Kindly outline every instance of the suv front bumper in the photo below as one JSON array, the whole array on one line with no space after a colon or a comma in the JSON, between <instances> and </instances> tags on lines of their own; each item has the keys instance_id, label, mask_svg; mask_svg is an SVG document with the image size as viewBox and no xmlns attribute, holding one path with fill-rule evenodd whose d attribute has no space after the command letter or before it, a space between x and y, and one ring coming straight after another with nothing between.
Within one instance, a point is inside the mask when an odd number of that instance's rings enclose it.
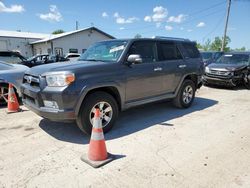
<instances>
[{"instance_id":1,"label":"suv front bumper","mask_svg":"<svg viewBox=\"0 0 250 188\"><path fill-rule=\"evenodd\" d=\"M37 87L33 87L27 84L22 84L21 88L22 98L23 102L26 107L40 116L44 118L49 119L53 121L74 121L76 118L73 108L65 108L62 102L64 98L70 98L70 96L67 96L67 94L61 91L42 91ZM54 101L58 104L58 108L46 107L44 104L44 100L53 101Z\"/></svg>"},{"instance_id":2,"label":"suv front bumper","mask_svg":"<svg viewBox=\"0 0 250 188\"><path fill-rule=\"evenodd\" d=\"M227 77L215 77L209 76L205 74L205 75L202 76L202 82L206 84L220 85L224 86L228 86L232 87L237 85L238 83L242 81L242 77L233 77L235 76Z\"/></svg>"}]
</instances>

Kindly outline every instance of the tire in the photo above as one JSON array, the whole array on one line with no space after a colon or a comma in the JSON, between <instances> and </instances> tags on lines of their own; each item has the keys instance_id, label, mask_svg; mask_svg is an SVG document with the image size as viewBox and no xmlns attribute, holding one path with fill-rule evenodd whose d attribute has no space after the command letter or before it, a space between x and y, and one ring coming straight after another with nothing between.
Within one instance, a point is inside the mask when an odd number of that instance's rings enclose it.
<instances>
[{"instance_id":1,"label":"tire","mask_svg":"<svg viewBox=\"0 0 250 188\"><path fill-rule=\"evenodd\" d=\"M6 106L8 102L8 84L0 84L0 105L2 106Z\"/></svg>"},{"instance_id":2,"label":"tire","mask_svg":"<svg viewBox=\"0 0 250 188\"><path fill-rule=\"evenodd\" d=\"M195 97L196 88L194 82L191 80L184 80L180 89L177 95L174 99L173 102L174 106L178 107L179 108L186 108L190 107L193 102L193 101Z\"/></svg>"},{"instance_id":3,"label":"tire","mask_svg":"<svg viewBox=\"0 0 250 188\"><path fill-rule=\"evenodd\" d=\"M86 97L82 104L76 121L79 128L85 133L89 135L91 135L92 127L91 119L94 115L93 111L94 111L95 108L99 108L102 115L102 110L106 112L103 118L101 117L103 125L103 132L106 133L111 130L118 116L119 111L118 110L118 106L116 100L109 94L105 92L96 92L91 94Z\"/></svg>"}]
</instances>

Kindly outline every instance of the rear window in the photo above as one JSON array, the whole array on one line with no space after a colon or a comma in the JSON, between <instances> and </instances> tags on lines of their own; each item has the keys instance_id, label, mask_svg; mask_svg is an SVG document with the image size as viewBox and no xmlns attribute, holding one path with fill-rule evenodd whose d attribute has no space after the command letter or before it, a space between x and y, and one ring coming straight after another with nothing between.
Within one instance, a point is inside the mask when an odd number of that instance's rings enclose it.
<instances>
[{"instance_id":1,"label":"rear window","mask_svg":"<svg viewBox=\"0 0 250 188\"><path fill-rule=\"evenodd\" d=\"M187 56L190 58L199 58L200 56L200 54L197 48L196 49L196 44L194 43L184 43L182 44L185 49L187 53Z\"/></svg>"}]
</instances>

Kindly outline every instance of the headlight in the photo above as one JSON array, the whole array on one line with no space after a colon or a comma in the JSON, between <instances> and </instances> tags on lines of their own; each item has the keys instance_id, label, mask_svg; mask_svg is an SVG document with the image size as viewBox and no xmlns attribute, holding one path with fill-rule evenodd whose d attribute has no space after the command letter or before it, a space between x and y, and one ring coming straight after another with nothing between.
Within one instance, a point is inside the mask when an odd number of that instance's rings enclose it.
<instances>
[{"instance_id":1,"label":"headlight","mask_svg":"<svg viewBox=\"0 0 250 188\"><path fill-rule=\"evenodd\" d=\"M75 81L75 75L72 73L50 73L52 74L47 73L45 76L47 84L50 87L63 87L68 85Z\"/></svg>"},{"instance_id":2,"label":"headlight","mask_svg":"<svg viewBox=\"0 0 250 188\"><path fill-rule=\"evenodd\" d=\"M208 67L205 67L205 72L207 73L211 72L210 71Z\"/></svg>"}]
</instances>

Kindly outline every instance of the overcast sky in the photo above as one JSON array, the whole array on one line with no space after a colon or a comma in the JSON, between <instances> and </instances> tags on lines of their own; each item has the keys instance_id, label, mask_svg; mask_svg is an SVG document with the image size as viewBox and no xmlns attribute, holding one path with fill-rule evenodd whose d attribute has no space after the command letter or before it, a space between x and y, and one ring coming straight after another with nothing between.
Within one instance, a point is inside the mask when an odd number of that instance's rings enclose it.
<instances>
[{"instance_id":1,"label":"overcast sky","mask_svg":"<svg viewBox=\"0 0 250 188\"><path fill-rule=\"evenodd\" d=\"M209 38L212 39L216 36L222 36L225 22L225 17L227 4L227 0L143 0L93 0L89 1L75 0L70 1L54 0L44 0L40 1L34 0L0 0L0 30L18 30L43 33L50 33L57 29L61 29L68 31L75 29L75 22L79 21L79 28L85 28L93 25L98 28L118 38L123 38L134 37L137 33L145 37L150 37L158 35L162 36L179 37L188 38L203 43ZM250 50L250 0L232 0L231 14L229 19L228 34L232 41L230 45L233 48L245 46Z\"/></svg>"}]
</instances>

